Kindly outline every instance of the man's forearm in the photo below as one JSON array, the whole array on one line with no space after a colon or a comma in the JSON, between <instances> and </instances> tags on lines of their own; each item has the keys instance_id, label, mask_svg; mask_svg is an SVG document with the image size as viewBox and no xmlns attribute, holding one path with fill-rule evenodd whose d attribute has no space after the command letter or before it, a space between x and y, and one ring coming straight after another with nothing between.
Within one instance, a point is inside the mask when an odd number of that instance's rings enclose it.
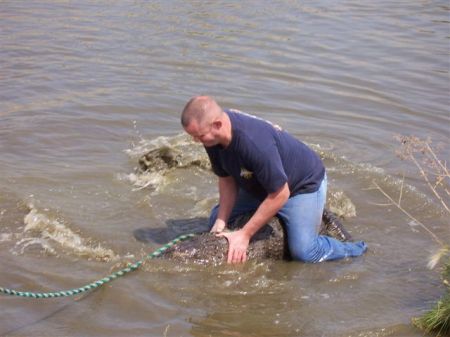
<instances>
[{"instance_id":1,"label":"man's forearm","mask_svg":"<svg viewBox=\"0 0 450 337\"><path fill-rule=\"evenodd\" d=\"M225 225L226 225L236 200L238 192L238 188L236 183L232 177L219 177L219 209L217 219L223 221Z\"/></svg>"},{"instance_id":2,"label":"man's forearm","mask_svg":"<svg viewBox=\"0 0 450 337\"><path fill-rule=\"evenodd\" d=\"M264 201L260 205L253 216L249 220L245 226L242 229L250 238L265 224L281 209L288 199L290 195L290 191L287 183L277 191L268 195Z\"/></svg>"}]
</instances>

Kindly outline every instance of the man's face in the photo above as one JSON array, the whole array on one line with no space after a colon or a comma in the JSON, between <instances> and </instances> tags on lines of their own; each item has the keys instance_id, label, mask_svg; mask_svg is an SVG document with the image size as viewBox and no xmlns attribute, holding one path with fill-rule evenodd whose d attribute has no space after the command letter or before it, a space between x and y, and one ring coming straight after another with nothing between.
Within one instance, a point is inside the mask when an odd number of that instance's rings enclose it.
<instances>
[{"instance_id":1,"label":"man's face","mask_svg":"<svg viewBox=\"0 0 450 337\"><path fill-rule=\"evenodd\" d=\"M217 122L212 122L201 124L199 125L196 121L192 121L184 130L194 139L194 141L202 143L206 147L210 147L219 144L218 134L220 127Z\"/></svg>"}]
</instances>

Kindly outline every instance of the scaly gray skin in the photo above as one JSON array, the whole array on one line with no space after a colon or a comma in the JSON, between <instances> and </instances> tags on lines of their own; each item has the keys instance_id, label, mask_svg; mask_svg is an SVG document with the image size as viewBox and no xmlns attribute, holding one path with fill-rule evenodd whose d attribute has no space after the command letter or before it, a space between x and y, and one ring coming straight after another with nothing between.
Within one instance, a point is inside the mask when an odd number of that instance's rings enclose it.
<instances>
[{"instance_id":1,"label":"scaly gray skin","mask_svg":"<svg viewBox=\"0 0 450 337\"><path fill-rule=\"evenodd\" d=\"M210 264L217 265L225 263L228 249L228 244L226 238L218 237L213 233L203 233L190 240L182 242L164 252L161 257L185 263ZM254 235L250 242L247 254L249 260L260 260L269 259L273 260L290 259L286 237L281 221L276 217L274 217ZM352 239L342 225L338 218L330 211L324 209L323 218L323 222L320 230L320 234L328 235L345 242ZM241 228L247 221L250 218L251 214L241 216L226 228L229 230L235 230Z\"/></svg>"}]
</instances>

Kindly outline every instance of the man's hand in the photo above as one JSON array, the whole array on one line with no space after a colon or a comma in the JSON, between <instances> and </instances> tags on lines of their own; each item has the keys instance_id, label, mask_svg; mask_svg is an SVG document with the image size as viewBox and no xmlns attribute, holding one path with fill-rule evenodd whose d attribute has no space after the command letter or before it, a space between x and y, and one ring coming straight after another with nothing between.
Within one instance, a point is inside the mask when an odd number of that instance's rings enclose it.
<instances>
[{"instance_id":1,"label":"man's hand","mask_svg":"<svg viewBox=\"0 0 450 337\"><path fill-rule=\"evenodd\" d=\"M249 245L250 237L243 229L237 231L231 232L223 232L216 235L221 236L227 238L229 245L227 261L229 263L241 263L247 261L247 249Z\"/></svg>"},{"instance_id":2,"label":"man's hand","mask_svg":"<svg viewBox=\"0 0 450 337\"><path fill-rule=\"evenodd\" d=\"M226 224L223 220L219 219L217 219L214 224L210 231L211 232L219 233L223 231L226 225Z\"/></svg>"}]
</instances>

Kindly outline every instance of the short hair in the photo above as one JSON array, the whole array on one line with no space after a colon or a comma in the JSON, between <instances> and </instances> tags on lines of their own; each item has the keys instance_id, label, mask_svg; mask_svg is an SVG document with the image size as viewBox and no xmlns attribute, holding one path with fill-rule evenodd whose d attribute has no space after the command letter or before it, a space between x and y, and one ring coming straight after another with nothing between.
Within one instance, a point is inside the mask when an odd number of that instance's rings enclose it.
<instances>
[{"instance_id":1,"label":"short hair","mask_svg":"<svg viewBox=\"0 0 450 337\"><path fill-rule=\"evenodd\" d=\"M200 124L206 119L212 115L218 115L223 111L220 107L212 97L206 96L195 96L188 101L183 110L181 116L181 123L183 127L187 127L193 120Z\"/></svg>"}]
</instances>

